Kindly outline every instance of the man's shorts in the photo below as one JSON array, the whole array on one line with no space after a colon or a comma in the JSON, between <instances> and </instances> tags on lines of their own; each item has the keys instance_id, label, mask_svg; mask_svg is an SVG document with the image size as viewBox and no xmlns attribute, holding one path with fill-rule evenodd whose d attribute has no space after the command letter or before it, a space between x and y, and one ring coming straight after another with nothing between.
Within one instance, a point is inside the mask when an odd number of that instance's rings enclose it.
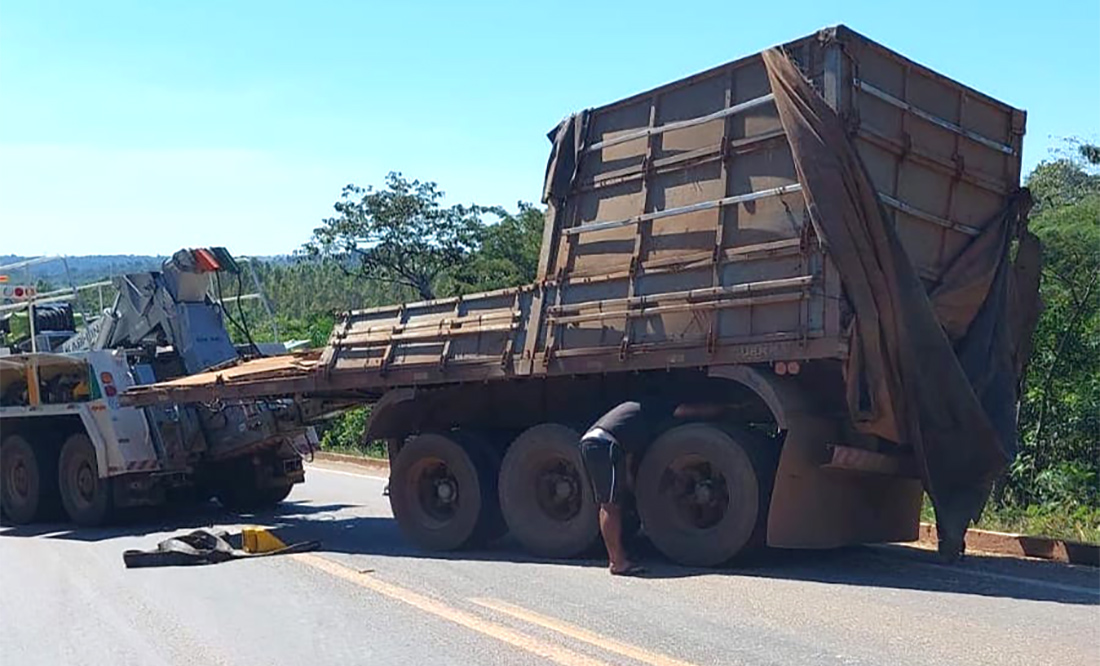
<instances>
[{"instance_id":1,"label":"man's shorts","mask_svg":"<svg viewBox=\"0 0 1100 666\"><path fill-rule=\"evenodd\" d=\"M599 504L608 504L619 503L619 486L625 482L627 473L624 455L620 447L611 436L595 429L585 434L580 443L580 451L585 470L591 484L595 500Z\"/></svg>"}]
</instances>

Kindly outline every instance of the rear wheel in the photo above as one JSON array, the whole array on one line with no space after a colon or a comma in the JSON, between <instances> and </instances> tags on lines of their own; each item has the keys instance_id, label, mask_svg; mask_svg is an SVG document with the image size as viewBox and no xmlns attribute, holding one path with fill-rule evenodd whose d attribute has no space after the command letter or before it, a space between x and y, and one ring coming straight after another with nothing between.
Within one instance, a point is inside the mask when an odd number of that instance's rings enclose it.
<instances>
[{"instance_id":1,"label":"rear wheel","mask_svg":"<svg viewBox=\"0 0 1100 666\"><path fill-rule=\"evenodd\" d=\"M89 438L83 432L69 436L61 448L58 476L62 505L71 520L81 526L98 526L106 521L112 508L111 486L109 480L99 477L95 450Z\"/></svg>"},{"instance_id":2,"label":"rear wheel","mask_svg":"<svg viewBox=\"0 0 1100 666\"><path fill-rule=\"evenodd\" d=\"M414 437L401 450L391 469L389 494L392 510L400 528L407 538L417 546L429 550L451 550L483 543L499 531L500 515L497 499L496 470L492 456L483 443L471 436L454 433L424 433Z\"/></svg>"},{"instance_id":3,"label":"rear wheel","mask_svg":"<svg viewBox=\"0 0 1100 666\"><path fill-rule=\"evenodd\" d=\"M25 524L46 518L56 501L56 446L34 447L21 435L8 435L0 447L0 506L8 520L13 524Z\"/></svg>"},{"instance_id":4,"label":"rear wheel","mask_svg":"<svg viewBox=\"0 0 1100 666\"><path fill-rule=\"evenodd\" d=\"M510 530L527 550L538 556L561 558L575 557L591 550L599 537L598 516L590 485L584 473L578 446L579 434L569 427L554 422L534 426L520 434L506 453L500 474L500 501L502 512Z\"/></svg>"},{"instance_id":5,"label":"rear wheel","mask_svg":"<svg viewBox=\"0 0 1100 666\"><path fill-rule=\"evenodd\" d=\"M659 436L642 461L638 477L637 491L639 511L646 533L658 550L677 563L692 566L714 566L722 564L754 545L762 544L774 467L774 458L767 442L758 436L742 429L697 423L676 427Z\"/></svg>"}]
</instances>

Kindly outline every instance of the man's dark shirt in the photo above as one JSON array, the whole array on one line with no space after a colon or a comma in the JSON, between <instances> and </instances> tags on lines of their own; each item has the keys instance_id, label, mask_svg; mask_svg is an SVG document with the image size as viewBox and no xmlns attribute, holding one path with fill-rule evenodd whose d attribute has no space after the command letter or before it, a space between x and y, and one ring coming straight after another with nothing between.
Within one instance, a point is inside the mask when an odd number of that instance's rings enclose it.
<instances>
[{"instance_id":1,"label":"man's dark shirt","mask_svg":"<svg viewBox=\"0 0 1100 666\"><path fill-rule=\"evenodd\" d=\"M722 397L707 389L701 382L687 385L679 385L677 390L668 392L655 392L640 396L635 400L621 403L606 413L593 424L593 428L600 428L611 434L625 451L636 456L642 455L658 432L671 424L675 418L674 413L678 405L689 404L722 403Z\"/></svg>"}]
</instances>

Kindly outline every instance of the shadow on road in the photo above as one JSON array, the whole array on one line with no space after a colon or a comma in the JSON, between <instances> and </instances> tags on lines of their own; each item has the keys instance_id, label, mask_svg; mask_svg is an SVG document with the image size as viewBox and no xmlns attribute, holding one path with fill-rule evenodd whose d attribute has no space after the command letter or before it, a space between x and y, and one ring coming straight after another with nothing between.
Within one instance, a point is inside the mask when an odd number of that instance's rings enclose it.
<instances>
[{"instance_id":1,"label":"shadow on road","mask_svg":"<svg viewBox=\"0 0 1100 666\"><path fill-rule=\"evenodd\" d=\"M767 550L724 569L698 569L671 565L642 537L631 548L650 571L644 577L664 579L692 577L736 578L743 577L806 581L842 586L859 586L937 592L1084 605L1100 605L1100 570L1045 562L969 554L963 562L949 566L938 563L934 552L906 546L856 547L825 551ZM289 501L272 510L251 514L229 513L213 503L167 514L134 514L125 522L108 528L74 529L72 525L54 524L0 528L0 537L35 537L84 541L101 541L207 527L255 523L277 528L284 541L321 540L323 552L386 557L460 561L527 563L551 563L564 567L606 567L606 560L597 548L590 558L553 561L528 556L507 536L482 549L447 553L420 551L409 545L391 517L363 516L357 511L343 511L354 506L340 503L316 504L305 501Z\"/></svg>"},{"instance_id":2,"label":"shadow on road","mask_svg":"<svg viewBox=\"0 0 1100 666\"><path fill-rule=\"evenodd\" d=\"M275 508L251 513L229 511L214 502L205 503L189 506L129 510L117 516L113 525L97 528L81 528L70 523L52 522L0 527L0 537L37 537L78 541L97 542L123 537L142 536L161 533L238 524L279 522L283 516L296 518L298 522L313 514L326 514L352 507L348 504L332 504L320 505L303 501L285 501Z\"/></svg>"},{"instance_id":3,"label":"shadow on road","mask_svg":"<svg viewBox=\"0 0 1100 666\"><path fill-rule=\"evenodd\" d=\"M1056 563L969 554L961 564L940 565L934 552L907 546L868 546L822 551L769 549L722 569L699 569L672 565L642 536L630 548L649 569L648 577L661 579L705 576L730 578L747 577L808 581L843 586L863 586L915 590L1100 606L1100 570L1071 566ZM321 515L299 514L286 510L278 517L286 532L296 540L320 539L326 552L421 559L490 561L520 563L552 563L564 567L606 567L601 546L586 559L548 560L527 556L513 539L506 537L482 549L448 553L424 552L410 546L391 517L332 516L328 521Z\"/></svg>"}]
</instances>

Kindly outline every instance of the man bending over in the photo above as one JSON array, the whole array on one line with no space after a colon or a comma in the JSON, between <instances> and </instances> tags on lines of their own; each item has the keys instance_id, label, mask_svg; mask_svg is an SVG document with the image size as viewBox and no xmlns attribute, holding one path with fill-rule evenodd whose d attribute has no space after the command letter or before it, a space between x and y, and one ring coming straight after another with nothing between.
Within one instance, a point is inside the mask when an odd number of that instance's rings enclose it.
<instances>
[{"instance_id":1,"label":"man bending over","mask_svg":"<svg viewBox=\"0 0 1100 666\"><path fill-rule=\"evenodd\" d=\"M630 492L629 476L633 461L639 461L661 428L676 420L712 419L724 412L723 405L703 401L706 395L697 390L689 398L682 392L677 392L678 398L653 397L621 403L600 417L580 440L581 455L599 510L600 531L609 556L611 574L629 576L644 573L644 569L630 560L623 543L622 528L622 503L624 493Z\"/></svg>"}]
</instances>

